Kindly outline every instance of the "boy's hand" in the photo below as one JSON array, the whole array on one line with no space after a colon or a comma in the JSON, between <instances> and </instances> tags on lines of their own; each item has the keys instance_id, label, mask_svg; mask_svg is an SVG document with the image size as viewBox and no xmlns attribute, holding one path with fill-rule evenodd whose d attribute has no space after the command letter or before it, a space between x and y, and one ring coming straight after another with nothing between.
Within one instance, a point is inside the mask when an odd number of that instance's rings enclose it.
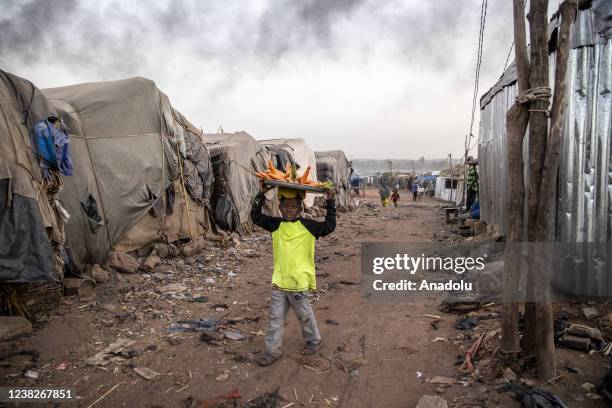
<instances>
[{"instance_id":1,"label":"boy's hand","mask_svg":"<svg viewBox=\"0 0 612 408\"><path fill-rule=\"evenodd\" d=\"M267 186L264 184L264 180L259 179L259 188L260 192L265 193L271 189L274 187Z\"/></svg>"},{"instance_id":2,"label":"boy's hand","mask_svg":"<svg viewBox=\"0 0 612 408\"><path fill-rule=\"evenodd\" d=\"M336 194L334 189L331 189L326 191L325 196L327 200L332 200L334 199Z\"/></svg>"}]
</instances>

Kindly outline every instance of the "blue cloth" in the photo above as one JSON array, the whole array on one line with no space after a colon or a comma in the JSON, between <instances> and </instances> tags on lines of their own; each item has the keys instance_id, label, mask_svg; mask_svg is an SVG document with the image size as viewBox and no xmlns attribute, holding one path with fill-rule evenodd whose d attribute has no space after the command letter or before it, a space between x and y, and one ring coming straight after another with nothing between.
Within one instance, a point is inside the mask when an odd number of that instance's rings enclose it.
<instances>
[{"instance_id":1,"label":"blue cloth","mask_svg":"<svg viewBox=\"0 0 612 408\"><path fill-rule=\"evenodd\" d=\"M414 182L413 182L411 187L411 191L413 192L417 192L418 190L418 183Z\"/></svg>"},{"instance_id":2,"label":"blue cloth","mask_svg":"<svg viewBox=\"0 0 612 408\"><path fill-rule=\"evenodd\" d=\"M57 170L63 175L68 176L72 176L73 172L73 167L69 145L69 137L67 133L57 128L47 120L41 120L33 126L31 135L34 151L40 163L45 178L49 178L49 169Z\"/></svg>"},{"instance_id":3,"label":"blue cloth","mask_svg":"<svg viewBox=\"0 0 612 408\"><path fill-rule=\"evenodd\" d=\"M478 201L474 202L470 209L470 218L475 219L480 219L480 206Z\"/></svg>"}]
</instances>

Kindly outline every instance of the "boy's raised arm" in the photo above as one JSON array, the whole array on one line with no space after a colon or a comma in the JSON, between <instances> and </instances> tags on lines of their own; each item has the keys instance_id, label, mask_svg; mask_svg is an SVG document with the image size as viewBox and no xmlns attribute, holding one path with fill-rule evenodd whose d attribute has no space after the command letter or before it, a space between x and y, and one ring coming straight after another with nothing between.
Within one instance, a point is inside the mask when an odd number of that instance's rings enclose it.
<instances>
[{"instance_id":1,"label":"boy's raised arm","mask_svg":"<svg viewBox=\"0 0 612 408\"><path fill-rule=\"evenodd\" d=\"M280 222L280 218L268 216L262 212L263 203L265 202L265 192L262 188L254 199L252 205L250 215L252 220L254 224L262 228L267 231L272 232L279 228Z\"/></svg>"},{"instance_id":2,"label":"boy's raised arm","mask_svg":"<svg viewBox=\"0 0 612 408\"><path fill-rule=\"evenodd\" d=\"M327 198L326 203L326 213L325 220L322 222L307 219L303 219L302 222L307 229L317 238L325 236L331 233L335 230L336 226L336 210L335 203L334 194L333 190L325 194Z\"/></svg>"}]
</instances>

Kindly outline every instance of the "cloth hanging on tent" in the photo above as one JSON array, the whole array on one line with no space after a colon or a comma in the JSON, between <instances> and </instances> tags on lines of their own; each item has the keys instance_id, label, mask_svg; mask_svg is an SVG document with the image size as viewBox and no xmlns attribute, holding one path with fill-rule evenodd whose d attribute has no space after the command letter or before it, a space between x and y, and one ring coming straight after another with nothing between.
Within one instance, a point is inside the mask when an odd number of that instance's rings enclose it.
<instances>
[{"instance_id":1,"label":"cloth hanging on tent","mask_svg":"<svg viewBox=\"0 0 612 408\"><path fill-rule=\"evenodd\" d=\"M73 172L73 166L70 153L69 142L69 137L66 132L58 128L47 119L38 122L33 126L31 135L34 152L40 164L45 179L51 179L50 170L59 171L61 175L72 176Z\"/></svg>"}]
</instances>

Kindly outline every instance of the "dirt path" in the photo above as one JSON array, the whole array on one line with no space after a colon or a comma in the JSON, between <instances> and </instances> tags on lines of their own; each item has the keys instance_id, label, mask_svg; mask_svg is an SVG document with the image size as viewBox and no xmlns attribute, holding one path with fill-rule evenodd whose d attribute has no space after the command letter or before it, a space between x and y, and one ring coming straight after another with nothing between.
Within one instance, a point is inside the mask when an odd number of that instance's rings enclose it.
<instances>
[{"instance_id":1,"label":"dirt path","mask_svg":"<svg viewBox=\"0 0 612 408\"><path fill-rule=\"evenodd\" d=\"M19 346L41 352L38 380L22 378L25 360L14 359L0 367L0 381L3 385L46 386L53 384L74 387L80 399L73 406L87 407L119 383L96 407L198 407L204 401L238 389L243 401L279 388L282 399L277 406L338 407L413 407L423 394L440 395L452 406L518 406L508 396L494 391L494 384L472 383L466 387L455 385L444 390L424 380L438 376L461 378L455 363L459 350L470 346L474 338L459 333L454 327L457 316L440 314L440 298L434 296L421 303L371 303L362 297L360 291L360 244L365 241L399 241L420 242L445 239L450 235L439 211L439 203L429 198L419 203L402 202L398 208L380 208L372 191L366 201L376 203L377 209L361 206L356 212L339 214L337 232L317 242L317 266L319 298L314 307L325 344L320 357L304 359L300 354L302 343L297 323L291 312L285 334L285 358L270 367L260 368L249 363L248 359L263 346L272 262L269 236L261 233L219 247L212 244L208 250L193 258L168 260L168 264L157 267L154 274L128 276L130 282L108 283L97 288L95 300L65 305ZM244 340L223 340L216 345L202 342L199 333L167 333L170 323L183 319L203 319L210 317L223 319L224 330L237 330L248 338ZM125 349L121 358L102 366L91 366L85 361L119 338L134 339L135 343ZM153 380L146 380L133 371L141 366L162 374ZM169 284L186 285L175 295L167 291ZM436 330L427 314L443 316ZM199 296L207 296L204 302L188 301ZM238 321L235 325L226 324L228 317ZM184 292L192 295L183 300L179 299Z\"/></svg>"}]
</instances>

